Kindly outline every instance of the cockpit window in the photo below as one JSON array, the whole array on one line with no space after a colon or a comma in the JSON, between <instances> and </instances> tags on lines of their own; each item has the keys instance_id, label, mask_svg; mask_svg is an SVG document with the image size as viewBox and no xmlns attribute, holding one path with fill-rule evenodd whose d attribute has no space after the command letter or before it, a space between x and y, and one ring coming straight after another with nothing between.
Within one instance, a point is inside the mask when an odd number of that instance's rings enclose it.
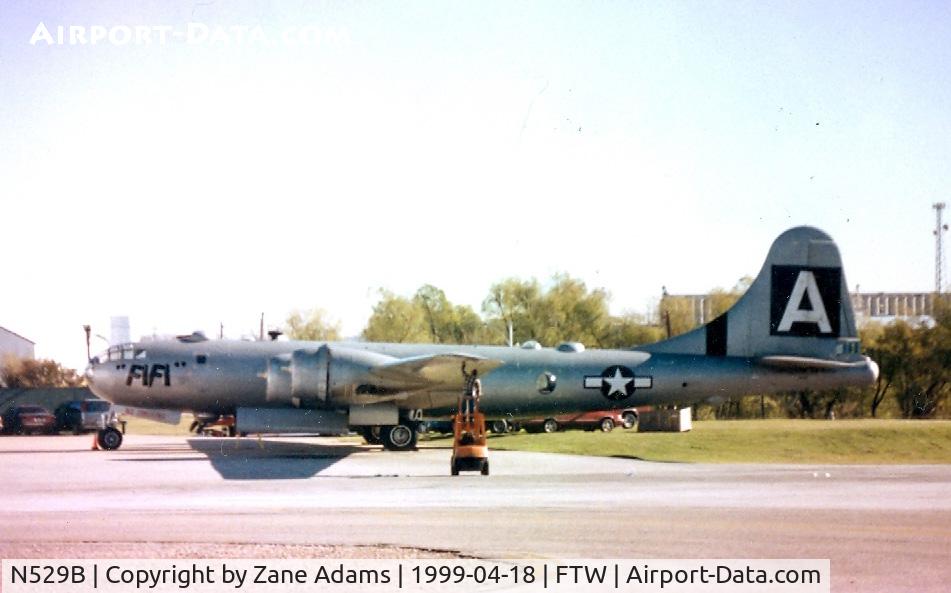
<instances>
[{"instance_id":1,"label":"cockpit window","mask_svg":"<svg viewBox=\"0 0 951 593\"><path fill-rule=\"evenodd\" d=\"M136 349L134 353L134 358L137 359L143 359L147 357L147 351L143 349Z\"/></svg>"},{"instance_id":2,"label":"cockpit window","mask_svg":"<svg viewBox=\"0 0 951 593\"><path fill-rule=\"evenodd\" d=\"M132 343L126 344L110 346L107 350L96 357L100 362L104 362L126 360L130 360L134 358L140 358L144 357L144 350L135 349Z\"/></svg>"}]
</instances>

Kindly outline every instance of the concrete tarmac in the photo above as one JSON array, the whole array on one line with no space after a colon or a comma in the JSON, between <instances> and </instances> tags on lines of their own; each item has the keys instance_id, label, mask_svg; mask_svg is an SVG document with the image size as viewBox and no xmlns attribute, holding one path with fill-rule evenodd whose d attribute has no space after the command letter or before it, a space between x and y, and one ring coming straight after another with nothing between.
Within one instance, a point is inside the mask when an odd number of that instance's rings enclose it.
<instances>
[{"instance_id":1,"label":"concrete tarmac","mask_svg":"<svg viewBox=\"0 0 951 593\"><path fill-rule=\"evenodd\" d=\"M833 591L948 591L951 580L951 466L736 465L657 463L626 459L492 451L490 475L449 476L449 449L396 453L339 439L295 438L243 439L129 436L119 451L90 451L91 436L0 437L0 555L4 557L165 557L176 548L207 557L255 554L256 546L297 554L399 557L405 554L521 558L831 558Z\"/></svg>"}]
</instances>

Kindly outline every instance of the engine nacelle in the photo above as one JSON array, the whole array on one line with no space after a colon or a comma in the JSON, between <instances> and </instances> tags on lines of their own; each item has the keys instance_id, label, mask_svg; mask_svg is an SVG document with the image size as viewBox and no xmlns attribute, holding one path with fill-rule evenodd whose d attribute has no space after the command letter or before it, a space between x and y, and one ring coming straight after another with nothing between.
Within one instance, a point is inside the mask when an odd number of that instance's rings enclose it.
<instances>
[{"instance_id":1,"label":"engine nacelle","mask_svg":"<svg viewBox=\"0 0 951 593\"><path fill-rule=\"evenodd\" d=\"M277 402L291 402L291 378L290 355L286 354L281 354L270 358L268 362L266 386L266 400Z\"/></svg>"},{"instance_id":2,"label":"engine nacelle","mask_svg":"<svg viewBox=\"0 0 951 593\"><path fill-rule=\"evenodd\" d=\"M370 373L371 369L379 365L394 361L393 357L363 350L336 346L332 347L325 344L316 349L300 349L293 352L272 357L268 363L266 396L268 401L286 402L305 407L326 407L349 403L359 387L372 393L374 389L373 378Z\"/></svg>"}]
</instances>

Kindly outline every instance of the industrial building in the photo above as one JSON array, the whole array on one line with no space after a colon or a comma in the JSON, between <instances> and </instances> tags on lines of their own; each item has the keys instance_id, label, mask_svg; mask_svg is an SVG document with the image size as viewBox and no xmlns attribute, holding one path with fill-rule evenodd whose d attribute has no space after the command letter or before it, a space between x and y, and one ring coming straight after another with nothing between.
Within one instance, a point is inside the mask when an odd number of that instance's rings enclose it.
<instances>
[{"instance_id":1,"label":"industrial building","mask_svg":"<svg viewBox=\"0 0 951 593\"><path fill-rule=\"evenodd\" d=\"M24 337L3 327L0 327L0 361L9 356L14 356L20 358L33 359L35 356L35 343Z\"/></svg>"},{"instance_id":2,"label":"industrial building","mask_svg":"<svg viewBox=\"0 0 951 593\"><path fill-rule=\"evenodd\" d=\"M913 322L933 317L936 294L932 292L898 293L867 293L855 292L850 294L851 301L859 324L870 321L880 321L885 322L897 319Z\"/></svg>"},{"instance_id":3,"label":"industrial building","mask_svg":"<svg viewBox=\"0 0 951 593\"><path fill-rule=\"evenodd\" d=\"M934 305L936 294L932 292L878 292L874 293L858 292L851 292L849 296L856 316L856 321L859 326L872 321L886 323L898 318L909 322L925 321L933 318ZM694 324L699 326L712 321L713 317L711 310L712 300L709 295L665 295L664 298L690 302Z\"/></svg>"}]
</instances>

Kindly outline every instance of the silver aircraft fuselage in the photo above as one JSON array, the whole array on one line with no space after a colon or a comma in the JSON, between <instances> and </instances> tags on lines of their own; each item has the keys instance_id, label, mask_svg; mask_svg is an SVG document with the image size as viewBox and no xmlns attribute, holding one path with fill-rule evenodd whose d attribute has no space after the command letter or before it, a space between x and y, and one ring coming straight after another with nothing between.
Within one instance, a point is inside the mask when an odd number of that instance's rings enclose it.
<instances>
[{"instance_id":1,"label":"silver aircraft fuselage","mask_svg":"<svg viewBox=\"0 0 951 593\"><path fill-rule=\"evenodd\" d=\"M377 353L401 359L444 353L460 353L503 362L483 378L482 408L488 415L519 417L576 410L594 410L644 405L687 404L714 398L870 384L877 376L877 365L868 359L838 368L822 370L779 369L761 364L756 358L653 353L636 350L601 350L563 351L551 348L529 349L516 347L338 342L327 346ZM268 362L272 357L304 349L313 350L325 345L321 342L278 341L264 342L232 341L205 341L194 343L166 340L126 345L126 357L99 356L85 372L94 393L117 404L146 408L184 410L199 413L231 414L239 407L281 407L289 404L267 399ZM390 400L403 409L419 409L434 417L451 413L456 405L457 390L423 389L389 397L352 391L333 395L323 404L327 407L342 407Z\"/></svg>"}]
</instances>

